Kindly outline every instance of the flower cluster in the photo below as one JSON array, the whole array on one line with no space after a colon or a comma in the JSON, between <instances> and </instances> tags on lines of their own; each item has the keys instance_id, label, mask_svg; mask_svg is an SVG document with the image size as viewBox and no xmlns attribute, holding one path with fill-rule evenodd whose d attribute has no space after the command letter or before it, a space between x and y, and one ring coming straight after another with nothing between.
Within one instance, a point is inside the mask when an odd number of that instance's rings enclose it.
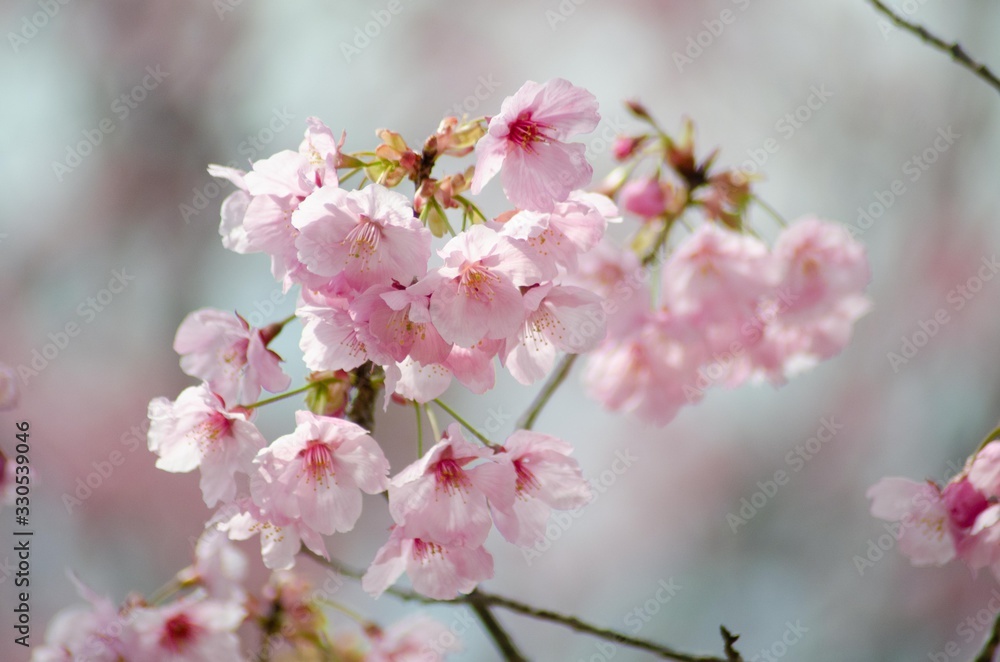
<instances>
[{"instance_id":1,"label":"flower cluster","mask_svg":"<svg viewBox=\"0 0 1000 662\"><path fill-rule=\"evenodd\" d=\"M256 329L236 312L202 308L182 321L173 342L183 371L201 381L172 399L156 398L149 404L148 446L165 472L200 471L202 497L215 512L208 522L197 564L178 577L183 594L169 602L131 598L123 611L85 591L88 616L54 623L46 660L97 640L106 659L218 659L240 659L235 628L248 621L291 647L272 659L299 659L318 642L352 660L408 659L422 650L434 626L405 624L384 630L369 622L334 641L320 634L323 619L291 571L302 549L330 561L324 537L352 531L361 516L365 494L385 494L394 524L361 580L363 588L377 598L406 573L415 591L435 600L452 600L493 576L493 558L484 546L493 527L511 544L528 548L542 540L551 511L580 508L592 495L568 442L529 428L577 355L590 354L584 379L590 393L610 409L625 409L663 425L714 382L734 386L756 377L779 383L796 369L840 352L868 304L863 293L870 277L864 249L836 225L808 217L783 229L770 249L748 225L750 182L738 172L712 170L713 157L697 162L691 126L676 142L635 102L629 108L651 131L618 139L614 152L622 164L596 191L586 191L593 174L584 145L570 140L595 129L600 119L595 96L563 79L524 84L491 118L446 118L418 150L396 133L382 128L376 149L351 153L322 121L310 117L302 144L251 164L248 171L211 165L209 171L237 187L222 203L220 233L225 247L238 253L264 253L284 291L299 287L294 315ZM495 386L497 364L524 386L550 378L530 416L501 443L492 442L439 399L455 380L477 395ZM418 417L416 460L394 475L373 430L378 403L413 405ZM241 585L244 564L228 542L256 537L273 580L260 596L248 596ZM301 323L299 345L310 374L303 387L288 391L291 381L270 343L293 322ZM296 395L305 396L291 432L269 441L254 423L262 406ZM619 207L641 219L629 250L616 249L607 235L611 225L623 225ZM473 200L498 175L509 206L487 216ZM474 155L475 166L438 173L442 160ZM129 625L110 638L101 632L128 611ZM427 416L435 443L424 453L422 421ZM457 421L439 431L434 406ZM705 213L695 228L685 215L695 208ZM286 614L285 627L276 633L274 614ZM650 287L649 273L659 269L659 287ZM405 181L413 183L412 196L397 190ZM655 172L640 175L649 159Z\"/></svg>"},{"instance_id":2,"label":"flower cluster","mask_svg":"<svg viewBox=\"0 0 1000 662\"><path fill-rule=\"evenodd\" d=\"M901 551L917 566L942 565L957 558L973 570L988 568L1000 580L1000 443L995 432L966 463L962 471L942 487L934 481L919 482L900 477L885 477L868 490L867 496L872 500L871 511L874 517L898 524L893 534Z\"/></svg>"}]
</instances>

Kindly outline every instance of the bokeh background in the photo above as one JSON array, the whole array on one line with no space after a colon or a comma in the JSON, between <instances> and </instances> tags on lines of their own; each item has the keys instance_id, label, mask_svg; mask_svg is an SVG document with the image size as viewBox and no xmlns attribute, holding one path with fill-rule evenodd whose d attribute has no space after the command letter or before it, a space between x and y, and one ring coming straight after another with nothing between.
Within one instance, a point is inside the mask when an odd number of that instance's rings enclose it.
<instances>
[{"instance_id":1,"label":"bokeh background","mask_svg":"<svg viewBox=\"0 0 1000 662\"><path fill-rule=\"evenodd\" d=\"M538 428L574 442L585 474L598 482L620 453L636 458L580 517L557 527L546 551L531 559L498 539L491 543L498 571L485 588L629 632L663 580L680 587L665 605L654 600L638 634L687 650L720 652L719 623L739 633L745 659L850 660L971 659L987 627L962 622L981 614L998 584L987 572L974 578L961 565L915 570L887 541L883 524L869 517L865 490L883 474L947 479L1000 418L1000 279L988 283L958 311L947 297L998 250L1000 95L941 55L886 24L864 0L679 0L399 1L400 11L366 43L354 38L389 1L262 3L222 0L65 2L34 32L25 26L45 3L20 1L2 5L0 200L0 361L23 367L71 321L81 332L25 382L19 411L0 415L0 449L12 450L15 420L30 420L33 470L32 642L37 646L54 611L79 601L64 571L69 567L98 591L122 599L129 590L150 592L190 559L192 539L207 515L194 476L159 473L143 438L146 404L155 396L173 397L188 383L170 346L177 325L188 311L207 305L277 319L294 309L293 295L266 310L276 289L264 256L238 256L222 249L217 232L220 192L204 169L209 162L241 164L299 144L307 115L318 115L359 150L375 143L374 130L390 126L418 145L445 113L491 114L523 81L565 77L597 95L605 121L587 144L599 174L611 166L605 135L634 127L620 103L638 97L671 129L693 117L702 152L719 146L721 162L742 163L771 138L780 146L764 165L760 194L788 218L811 212L852 224L899 179L904 192L860 227L873 267L872 312L857 325L855 340L841 356L779 388L718 389L662 430L599 409L572 378L543 415ZM896 6L1000 69L1000 6L986 0L910 0ZM499 616L533 660L647 660L644 655L503 612ZM446 397L476 422L500 412L505 432L535 392L508 380L482 399L455 387ZM365 566L384 539L389 517L374 497L356 531L329 540L331 552ZM379 419L377 433L397 467L412 454L412 411L396 407ZM349 582L338 595L364 613L387 621L417 608L386 596L374 602ZM951 319L907 363L893 366L887 357L943 307ZM830 419L844 427L797 471L785 458ZM726 521L780 469L791 476L744 525ZM27 659L11 641L12 577L3 570L0 660ZM68 173L53 166L104 119L114 128ZM959 136L917 177L904 165L950 127ZM790 135L777 124L821 87L830 94ZM473 626L457 660L499 660L482 631ZM123 459L79 505L65 501L117 451ZM272 438L291 430L293 404L260 417L264 434ZM98 312L85 312L118 270L134 279ZM166 75L126 113L120 99L157 68ZM277 343L297 381L304 375L293 337ZM12 558L13 511L4 508L0 560ZM462 622L452 608L427 609L447 624ZM485 204L500 201L494 185ZM766 215L754 221L770 233Z\"/></svg>"}]
</instances>

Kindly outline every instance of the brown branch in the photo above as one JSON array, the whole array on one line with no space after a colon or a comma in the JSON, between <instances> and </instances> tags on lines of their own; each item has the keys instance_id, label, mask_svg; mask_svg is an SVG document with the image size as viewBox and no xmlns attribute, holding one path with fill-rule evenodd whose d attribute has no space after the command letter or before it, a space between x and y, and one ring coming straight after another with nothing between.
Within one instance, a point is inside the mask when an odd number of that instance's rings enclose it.
<instances>
[{"instance_id":1,"label":"brown branch","mask_svg":"<svg viewBox=\"0 0 1000 662\"><path fill-rule=\"evenodd\" d=\"M466 604L474 607L478 604L501 608L540 620L558 624L573 630L622 645L651 653L662 659L673 660L677 662L743 662L743 657L732 647L739 635L732 635L726 628L722 628L726 658L685 653L661 644L590 624L576 617L538 608L498 595L477 590L468 595L461 595L453 600L436 600L410 590L390 586L385 592L406 601L414 601L426 604ZM328 560L305 549L304 553L320 563L348 577L359 579L365 572L347 566L335 559ZM516 657L507 660L524 660Z\"/></svg>"},{"instance_id":2,"label":"brown branch","mask_svg":"<svg viewBox=\"0 0 1000 662\"><path fill-rule=\"evenodd\" d=\"M504 628L500 625L490 608L489 604L483 595L477 589L468 595L466 600L471 606L491 636L507 662L529 662L519 651Z\"/></svg>"},{"instance_id":3,"label":"brown branch","mask_svg":"<svg viewBox=\"0 0 1000 662\"><path fill-rule=\"evenodd\" d=\"M913 23L898 15L881 0L869 0L875 7L879 11L898 27L915 35L925 42L942 51L949 54L957 62L983 80L1000 93L1000 79L985 65L973 59L958 42L949 43L935 35L919 24Z\"/></svg>"},{"instance_id":4,"label":"brown branch","mask_svg":"<svg viewBox=\"0 0 1000 662\"><path fill-rule=\"evenodd\" d=\"M998 616L994 623L990 637L984 644L983 648L974 660L974 662L993 662L996 651L1000 648L1000 616Z\"/></svg>"}]
</instances>

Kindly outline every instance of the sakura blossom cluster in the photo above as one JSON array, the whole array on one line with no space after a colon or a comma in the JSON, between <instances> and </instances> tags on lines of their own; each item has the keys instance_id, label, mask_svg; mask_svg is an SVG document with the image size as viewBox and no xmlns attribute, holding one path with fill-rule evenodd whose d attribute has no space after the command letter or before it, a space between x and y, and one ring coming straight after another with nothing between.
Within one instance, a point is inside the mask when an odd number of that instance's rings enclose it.
<instances>
[{"instance_id":1,"label":"sakura blossom cluster","mask_svg":"<svg viewBox=\"0 0 1000 662\"><path fill-rule=\"evenodd\" d=\"M675 142L638 103L629 108L650 130L618 139L614 154L623 163L594 191L585 190L594 175L583 144L570 140L597 127L600 117L594 95L562 79L525 83L492 118L445 118L418 152L394 131L380 129L374 151L346 152L344 136L311 117L300 146L252 163L247 171L211 165L209 171L236 186L221 206L222 245L238 254L263 253L285 292L299 287L294 314L257 329L236 312L200 309L184 318L173 342L183 371L201 383L150 403L148 445L160 470L199 473L202 498L216 513L209 519L194 569L179 575L179 592L166 602L133 597L120 609L82 587L86 616L55 621L43 660L56 659L96 640L107 659L166 659L184 649L184 659L241 660L235 628L261 614L261 599L277 612L300 615L283 642L315 641L321 620L292 570L302 553L331 562L324 537L349 533L361 518L365 495L385 494L394 524L361 580L363 588L377 598L406 573L414 590L434 600L453 600L493 576L493 558L485 545L493 527L510 544L530 548L543 538L551 510L575 510L590 501L591 491L567 441L529 428L578 355L589 354L584 380L591 395L612 410L634 411L644 419L664 425L715 382L731 387L755 378L780 383L797 369L839 353L869 303L863 294L870 277L864 249L837 225L809 217L783 228L771 248L749 227L747 210L752 197L748 178L696 160L691 129ZM497 364L524 386L550 379L526 418L500 444L488 438L440 400L454 380L480 396L495 386ZM424 651L429 624L387 629L364 621L360 633L340 635L365 660L411 659L400 651ZM414 461L394 474L373 428L377 411L396 403L417 409L416 440ZM240 586L244 563L230 543L258 536L262 560L277 582L253 597ZM310 377L296 389L270 344L294 322L302 324L299 345ZM255 423L261 407L297 395L305 399L288 434L267 440ZM509 206L489 216L473 201L497 175ZM616 248L607 231L623 221L618 205L640 219L628 249ZM474 155L475 165L440 174L442 160ZM424 452L422 418L429 420L434 443ZM103 631L127 613L130 622L111 637ZM439 431L435 407L456 421ZM690 225L693 209L703 213L697 228ZM412 196L397 190L405 181L413 184Z\"/></svg>"},{"instance_id":2,"label":"sakura blossom cluster","mask_svg":"<svg viewBox=\"0 0 1000 662\"><path fill-rule=\"evenodd\" d=\"M870 488L867 495L871 500L871 512L874 517L896 523L893 535L901 552L916 566L943 565L953 560L960 560L973 570L988 568L1000 580L1000 441L996 432L991 434L976 453L968 459L962 471L942 486L931 480L920 482L900 477L886 477Z\"/></svg>"}]
</instances>

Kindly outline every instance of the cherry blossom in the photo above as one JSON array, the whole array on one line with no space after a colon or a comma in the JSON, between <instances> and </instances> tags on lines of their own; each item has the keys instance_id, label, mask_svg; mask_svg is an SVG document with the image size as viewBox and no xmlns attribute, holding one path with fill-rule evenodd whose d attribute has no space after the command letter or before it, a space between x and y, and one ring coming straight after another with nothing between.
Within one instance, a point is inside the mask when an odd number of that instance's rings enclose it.
<instances>
[{"instance_id":1,"label":"cherry blossom","mask_svg":"<svg viewBox=\"0 0 1000 662\"><path fill-rule=\"evenodd\" d=\"M451 424L436 444L419 460L405 468L389 482L389 512L406 536L448 545L457 544L470 547L481 545L486 539L492 524L487 501L487 497L499 507L509 508L513 503L515 478L512 465L495 461L492 450L467 442L457 424Z\"/></svg>"},{"instance_id":2,"label":"cherry blossom","mask_svg":"<svg viewBox=\"0 0 1000 662\"><path fill-rule=\"evenodd\" d=\"M174 339L174 350L181 355L181 368L186 374L205 380L212 391L217 394L228 404L249 404L256 400L262 388L272 392L282 391L289 386L290 379L280 368L281 357L266 347L269 340L264 338L261 331L253 328L238 314L207 308L190 313L181 324Z\"/></svg>"},{"instance_id":3,"label":"cherry blossom","mask_svg":"<svg viewBox=\"0 0 1000 662\"><path fill-rule=\"evenodd\" d=\"M600 121L597 102L592 94L559 77L542 84L528 81L512 96L503 101L500 112L490 120L487 134L476 144L477 163L471 191L477 195L489 180L500 171L505 195L517 208L544 211L550 211L556 203L565 200L571 191L587 185L592 177L592 168L586 159L584 145L564 142L573 135L593 131Z\"/></svg>"},{"instance_id":4,"label":"cherry blossom","mask_svg":"<svg viewBox=\"0 0 1000 662\"><path fill-rule=\"evenodd\" d=\"M493 557L480 545L468 546L457 544L447 545L407 536L400 527L395 527L386 543L377 553L371 565L362 579L362 588L375 597L379 596L405 572L409 577L415 590L428 597L440 600L451 600L462 594L471 592L479 582L493 578Z\"/></svg>"},{"instance_id":5,"label":"cherry blossom","mask_svg":"<svg viewBox=\"0 0 1000 662\"><path fill-rule=\"evenodd\" d=\"M158 455L157 468L170 472L183 473L199 468L201 473L201 488L205 502L210 508L220 501L230 501L236 496L235 473L251 474L253 458L266 445L266 441L245 413L227 410L221 398L210 390L206 384L185 389L173 403L162 397L150 401L148 442L149 450Z\"/></svg>"},{"instance_id":6,"label":"cherry blossom","mask_svg":"<svg viewBox=\"0 0 1000 662\"><path fill-rule=\"evenodd\" d=\"M326 277L343 275L348 284L360 290L376 284L388 284L393 280L405 285L425 274L431 248L431 234L414 216L411 204L405 197L378 184L371 184L363 189L350 192L334 187L323 188L303 201L294 214L291 222L300 231L296 243L299 258L313 273Z\"/></svg>"},{"instance_id":7,"label":"cherry blossom","mask_svg":"<svg viewBox=\"0 0 1000 662\"><path fill-rule=\"evenodd\" d=\"M583 478L577 462L569 457L573 450L571 444L551 436L526 430L518 430L505 441L502 452L497 456L503 461L508 461L514 466L516 477L516 498L510 508L503 508L495 503L491 504L494 522L501 533L510 543L524 547L532 546L544 538L546 526L551 509L572 510L586 505L592 497L590 487Z\"/></svg>"},{"instance_id":8,"label":"cherry blossom","mask_svg":"<svg viewBox=\"0 0 1000 662\"><path fill-rule=\"evenodd\" d=\"M389 465L377 443L360 426L342 419L317 415L301 410L296 413L296 428L294 432L279 438L261 451L255 460L260 476L251 486L255 503L270 515L278 514L291 519L301 519L307 527L322 534L351 530L362 512L362 492L374 494L387 490Z\"/></svg>"},{"instance_id":9,"label":"cherry blossom","mask_svg":"<svg viewBox=\"0 0 1000 662\"><path fill-rule=\"evenodd\" d=\"M186 598L158 608L149 607L136 609L129 640L126 645L125 658L155 662L229 662L239 662L243 659L239 640L235 631L244 620L245 610L239 604L205 599L201 600Z\"/></svg>"}]
</instances>

